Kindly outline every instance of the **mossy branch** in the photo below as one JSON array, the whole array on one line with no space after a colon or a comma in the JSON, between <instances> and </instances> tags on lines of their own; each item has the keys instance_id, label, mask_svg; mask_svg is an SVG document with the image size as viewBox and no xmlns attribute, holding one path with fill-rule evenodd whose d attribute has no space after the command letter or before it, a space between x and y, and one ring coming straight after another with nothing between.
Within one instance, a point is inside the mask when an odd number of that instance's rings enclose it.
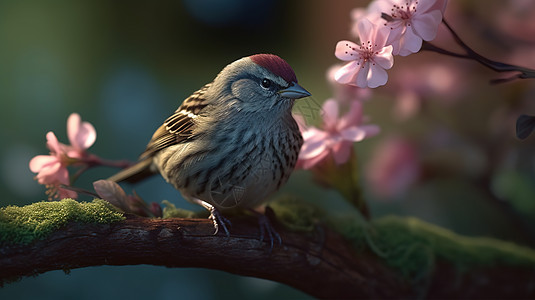
<instances>
[{"instance_id":1,"label":"mossy branch","mask_svg":"<svg viewBox=\"0 0 535 300\"><path fill-rule=\"evenodd\" d=\"M117 217L117 212L99 200L79 205L71 199L58 202L45 202L37 205L41 210L48 205L56 205L61 226L52 225L52 230L33 239L0 238L0 279L3 283L25 276L35 275L52 270L80 268L89 266L149 264L170 267L197 267L223 270L231 273L269 279L289 285L320 298L410 298L415 297L438 298L535 298L535 251L512 244L489 239L473 239L459 236L440 228L414 219L392 218L381 219L368 226L347 218L316 223L311 220L319 216L316 211L306 206L299 207L295 202L275 203L274 208L281 223L276 225L283 241L270 252L269 245L258 240L258 226L255 217L242 216L229 217L233 223L230 237L213 234L213 227L209 219L176 218L152 219L133 216ZM16 207L0 209L0 235L28 225L22 232L31 228L25 221L32 210L24 206L25 214L15 213ZM65 201L70 210L66 210L57 204ZM89 210L99 218L87 218ZM37 211L38 219L47 217ZM298 214L305 215L305 219L299 219ZM40 221L34 220L33 227ZM43 229L56 222L50 222ZM10 227L6 224L18 224Z\"/></svg>"}]
</instances>

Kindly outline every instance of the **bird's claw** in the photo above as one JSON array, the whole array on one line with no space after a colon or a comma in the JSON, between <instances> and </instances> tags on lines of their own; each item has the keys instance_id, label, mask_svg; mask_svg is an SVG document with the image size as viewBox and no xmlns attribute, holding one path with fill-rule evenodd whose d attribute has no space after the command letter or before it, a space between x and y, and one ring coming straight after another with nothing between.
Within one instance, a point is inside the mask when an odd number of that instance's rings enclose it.
<instances>
[{"instance_id":1,"label":"bird's claw","mask_svg":"<svg viewBox=\"0 0 535 300\"><path fill-rule=\"evenodd\" d=\"M268 240L267 242L270 244L269 252L271 253L274 247L274 241L276 240L279 246L282 245L282 238L275 229L267 214L274 216L272 209L266 206L266 215L253 211L257 216L260 229L260 237L259 239L262 244L267 234Z\"/></svg>"},{"instance_id":2,"label":"bird's claw","mask_svg":"<svg viewBox=\"0 0 535 300\"><path fill-rule=\"evenodd\" d=\"M227 224L230 228L231 226L231 222L221 214L217 208L211 204L202 200L193 197L192 201L202 206L210 212L210 214L209 218L213 223L215 230L214 234L212 235L216 235L218 234L220 226L224 231L227 237L230 237L230 233L227 227Z\"/></svg>"},{"instance_id":3,"label":"bird's claw","mask_svg":"<svg viewBox=\"0 0 535 300\"><path fill-rule=\"evenodd\" d=\"M214 235L218 234L220 226L224 231L227 237L229 237L230 233L227 227L227 224L230 228L232 226L231 222L226 218L214 207L213 206L211 210L210 208L210 215L209 219L212 220L215 230Z\"/></svg>"}]
</instances>

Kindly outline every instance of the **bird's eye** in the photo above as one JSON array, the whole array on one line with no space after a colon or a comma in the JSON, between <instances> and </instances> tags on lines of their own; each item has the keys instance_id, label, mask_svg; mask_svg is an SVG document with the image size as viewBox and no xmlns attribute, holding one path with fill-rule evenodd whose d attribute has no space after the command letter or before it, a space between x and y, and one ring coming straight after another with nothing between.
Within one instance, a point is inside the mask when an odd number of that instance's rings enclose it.
<instances>
[{"instance_id":1,"label":"bird's eye","mask_svg":"<svg viewBox=\"0 0 535 300\"><path fill-rule=\"evenodd\" d=\"M272 81L266 78L264 78L261 83L261 87L265 89L269 89L271 87L272 83Z\"/></svg>"}]
</instances>

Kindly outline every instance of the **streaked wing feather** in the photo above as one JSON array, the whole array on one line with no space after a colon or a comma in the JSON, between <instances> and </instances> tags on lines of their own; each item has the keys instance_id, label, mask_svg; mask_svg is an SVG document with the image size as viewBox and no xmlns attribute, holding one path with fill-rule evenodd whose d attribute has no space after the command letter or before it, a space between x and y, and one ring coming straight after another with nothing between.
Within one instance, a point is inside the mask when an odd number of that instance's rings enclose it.
<instances>
[{"instance_id":1,"label":"streaked wing feather","mask_svg":"<svg viewBox=\"0 0 535 300\"><path fill-rule=\"evenodd\" d=\"M194 119L208 104L203 97L207 89L210 87L211 83L204 85L200 90L195 92L189 97L185 99L180 107L156 130L147 146L145 151L141 154L140 159L143 159L152 156L159 151L165 148L194 138L193 133L193 129L195 125Z\"/></svg>"},{"instance_id":2,"label":"streaked wing feather","mask_svg":"<svg viewBox=\"0 0 535 300\"><path fill-rule=\"evenodd\" d=\"M177 112L184 111L192 113L195 115L199 114L202 109L207 106L206 100L204 97L204 95L206 91L211 85L211 83L205 84L202 88L195 92L193 94L183 101L182 105L174 112Z\"/></svg>"}]
</instances>

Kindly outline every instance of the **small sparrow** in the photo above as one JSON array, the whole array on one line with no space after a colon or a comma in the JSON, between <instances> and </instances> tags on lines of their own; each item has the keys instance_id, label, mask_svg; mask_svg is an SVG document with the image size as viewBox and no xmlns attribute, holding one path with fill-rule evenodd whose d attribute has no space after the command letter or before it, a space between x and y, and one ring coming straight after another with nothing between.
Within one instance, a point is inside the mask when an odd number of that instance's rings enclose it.
<instances>
[{"instance_id":1,"label":"small sparrow","mask_svg":"<svg viewBox=\"0 0 535 300\"><path fill-rule=\"evenodd\" d=\"M242 58L226 66L211 83L207 84L183 101L182 105L156 130L137 164L121 171L108 179L117 182L124 181L135 182L158 172L189 201L200 205L209 211L217 234L220 227L229 235L227 227L231 223L219 212L226 209L237 208L253 209L266 201L267 197L278 190L288 179L295 166L303 139L291 112L296 99L310 96L309 92L299 85L294 71L286 61L273 54L259 54ZM263 239L267 217L259 215L261 222L261 241ZM268 225L267 231L273 241L273 229Z\"/></svg>"}]
</instances>

